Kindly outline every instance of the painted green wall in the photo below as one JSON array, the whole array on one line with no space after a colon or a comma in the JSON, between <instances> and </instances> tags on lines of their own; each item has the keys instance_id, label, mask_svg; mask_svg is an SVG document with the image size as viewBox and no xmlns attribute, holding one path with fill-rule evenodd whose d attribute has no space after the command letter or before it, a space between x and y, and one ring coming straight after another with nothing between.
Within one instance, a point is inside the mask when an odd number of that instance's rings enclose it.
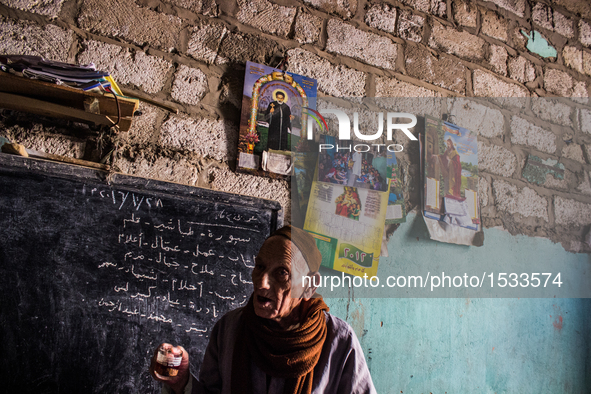
<instances>
[{"instance_id":1,"label":"painted green wall","mask_svg":"<svg viewBox=\"0 0 591 394\"><path fill-rule=\"evenodd\" d=\"M325 298L332 313L348 321L359 337L378 393L576 393L591 393L591 299L540 298L353 298L349 290L344 290L341 298ZM382 277L398 271L397 267L410 259L436 258L441 260L441 268L452 268L457 262L457 252L464 257L490 260L491 268L497 258L534 259L549 255L553 259L560 259L565 269L588 270L591 265L588 255L567 253L562 247L545 239L511 235L498 229L485 229L485 245L481 248L447 245L428 240L423 228L413 221L415 216L410 214L408 223L401 226L390 239L389 248L390 258L381 258L378 274Z\"/></svg>"}]
</instances>

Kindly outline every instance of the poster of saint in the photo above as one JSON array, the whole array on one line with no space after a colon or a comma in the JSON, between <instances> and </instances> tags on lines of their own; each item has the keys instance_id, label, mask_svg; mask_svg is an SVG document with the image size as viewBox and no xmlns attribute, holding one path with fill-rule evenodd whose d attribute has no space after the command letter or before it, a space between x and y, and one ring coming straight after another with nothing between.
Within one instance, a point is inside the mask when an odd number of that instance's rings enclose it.
<instances>
[{"instance_id":1,"label":"poster of saint","mask_svg":"<svg viewBox=\"0 0 591 394\"><path fill-rule=\"evenodd\" d=\"M477 230L479 223L478 176L478 155L476 135L470 131L454 124L426 116L425 121L425 144L424 155L425 185L424 214L428 217L475 230Z\"/></svg>"},{"instance_id":2,"label":"poster of saint","mask_svg":"<svg viewBox=\"0 0 591 394\"><path fill-rule=\"evenodd\" d=\"M310 78L252 62L247 62L245 76L239 134L237 171L286 179L293 173L293 152L306 136L308 118L307 113L308 108L316 109L317 81Z\"/></svg>"},{"instance_id":3,"label":"poster of saint","mask_svg":"<svg viewBox=\"0 0 591 394\"><path fill-rule=\"evenodd\" d=\"M348 140L337 140L333 136L320 135L320 144L326 144L334 146L330 149L326 149L319 153L319 168L317 181L322 182L338 184L380 191L388 191L387 159L387 153L385 148L379 149L374 146L370 150L362 152L353 150L354 141ZM336 148L337 144L339 147L338 151Z\"/></svg>"}]
</instances>

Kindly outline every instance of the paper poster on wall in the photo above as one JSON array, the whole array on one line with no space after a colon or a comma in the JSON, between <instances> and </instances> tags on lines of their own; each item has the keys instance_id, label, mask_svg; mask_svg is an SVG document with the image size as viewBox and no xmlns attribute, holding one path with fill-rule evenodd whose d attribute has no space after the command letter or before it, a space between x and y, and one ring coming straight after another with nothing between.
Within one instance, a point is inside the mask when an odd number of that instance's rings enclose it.
<instances>
[{"instance_id":1,"label":"paper poster on wall","mask_svg":"<svg viewBox=\"0 0 591 394\"><path fill-rule=\"evenodd\" d=\"M306 134L308 120L307 108L316 109L317 81L313 79L252 62L247 62L244 83L238 149L237 171L283 179L288 179L293 171L293 158L291 154L300 142L300 138Z\"/></svg>"},{"instance_id":2,"label":"paper poster on wall","mask_svg":"<svg viewBox=\"0 0 591 394\"><path fill-rule=\"evenodd\" d=\"M402 223L406 221L406 216L405 203L403 197L403 186L400 169L394 152L387 152L387 173L389 185L389 196L385 224L391 224Z\"/></svg>"},{"instance_id":3,"label":"paper poster on wall","mask_svg":"<svg viewBox=\"0 0 591 394\"><path fill-rule=\"evenodd\" d=\"M320 152L318 158L318 163L310 194L304 228L314 236L323 258L322 265L335 270L359 276L366 274L370 277L377 273L385 220L387 212L389 195L386 152L378 152L375 147L367 152L355 152L342 148L352 145L352 141L338 140L339 151L334 148ZM329 144L335 146L334 137L320 135L320 144Z\"/></svg>"},{"instance_id":4,"label":"paper poster on wall","mask_svg":"<svg viewBox=\"0 0 591 394\"><path fill-rule=\"evenodd\" d=\"M478 172L478 156L476 135L467 129L455 125L426 115L425 120L425 142L423 162L425 179L424 186L424 205L423 209L425 217L443 221L449 224L456 225L474 230L478 230L479 223Z\"/></svg>"}]
</instances>

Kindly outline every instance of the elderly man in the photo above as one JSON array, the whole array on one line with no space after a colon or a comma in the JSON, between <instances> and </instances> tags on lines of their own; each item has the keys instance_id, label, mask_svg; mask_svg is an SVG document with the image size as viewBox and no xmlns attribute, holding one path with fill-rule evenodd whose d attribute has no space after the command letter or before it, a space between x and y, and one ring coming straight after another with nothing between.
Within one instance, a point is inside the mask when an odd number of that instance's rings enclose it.
<instances>
[{"instance_id":1,"label":"elderly man","mask_svg":"<svg viewBox=\"0 0 591 394\"><path fill-rule=\"evenodd\" d=\"M315 277L318 284L321 256L312 237L304 231L288 225L272 234L264 243L255 259L255 266L252 273L254 291L247 305L227 313L214 326L201 368L198 380L189 373L189 361L187 353L183 348L165 344L161 345L177 355L182 354L182 360L177 377L166 377L155 372L157 351L153 357L150 372L155 379L165 383L163 392L186 393L348 393L376 393L359 343L353 331L347 323L329 314L327 306L320 297L313 297L316 288L302 282L302 276Z\"/></svg>"}]
</instances>

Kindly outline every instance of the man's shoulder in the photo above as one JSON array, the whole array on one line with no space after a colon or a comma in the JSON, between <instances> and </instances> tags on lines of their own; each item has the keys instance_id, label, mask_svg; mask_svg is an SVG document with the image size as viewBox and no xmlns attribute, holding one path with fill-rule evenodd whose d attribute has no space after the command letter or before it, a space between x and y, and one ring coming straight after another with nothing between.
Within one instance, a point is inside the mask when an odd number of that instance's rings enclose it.
<instances>
[{"instance_id":1,"label":"man's shoulder","mask_svg":"<svg viewBox=\"0 0 591 394\"><path fill-rule=\"evenodd\" d=\"M356 337L355 333L350 325L345 321L333 315L328 312L325 312L326 318L327 327L329 336L333 342L339 342L350 345L352 341L356 341Z\"/></svg>"},{"instance_id":2,"label":"man's shoulder","mask_svg":"<svg viewBox=\"0 0 591 394\"><path fill-rule=\"evenodd\" d=\"M218 323L225 324L230 324L239 320L242 315L244 308L245 307L240 307L229 311L222 316Z\"/></svg>"},{"instance_id":3,"label":"man's shoulder","mask_svg":"<svg viewBox=\"0 0 591 394\"><path fill-rule=\"evenodd\" d=\"M223 336L234 335L243 312L244 307L240 307L224 314L215 324L213 330L218 336Z\"/></svg>"}]
</instances>

